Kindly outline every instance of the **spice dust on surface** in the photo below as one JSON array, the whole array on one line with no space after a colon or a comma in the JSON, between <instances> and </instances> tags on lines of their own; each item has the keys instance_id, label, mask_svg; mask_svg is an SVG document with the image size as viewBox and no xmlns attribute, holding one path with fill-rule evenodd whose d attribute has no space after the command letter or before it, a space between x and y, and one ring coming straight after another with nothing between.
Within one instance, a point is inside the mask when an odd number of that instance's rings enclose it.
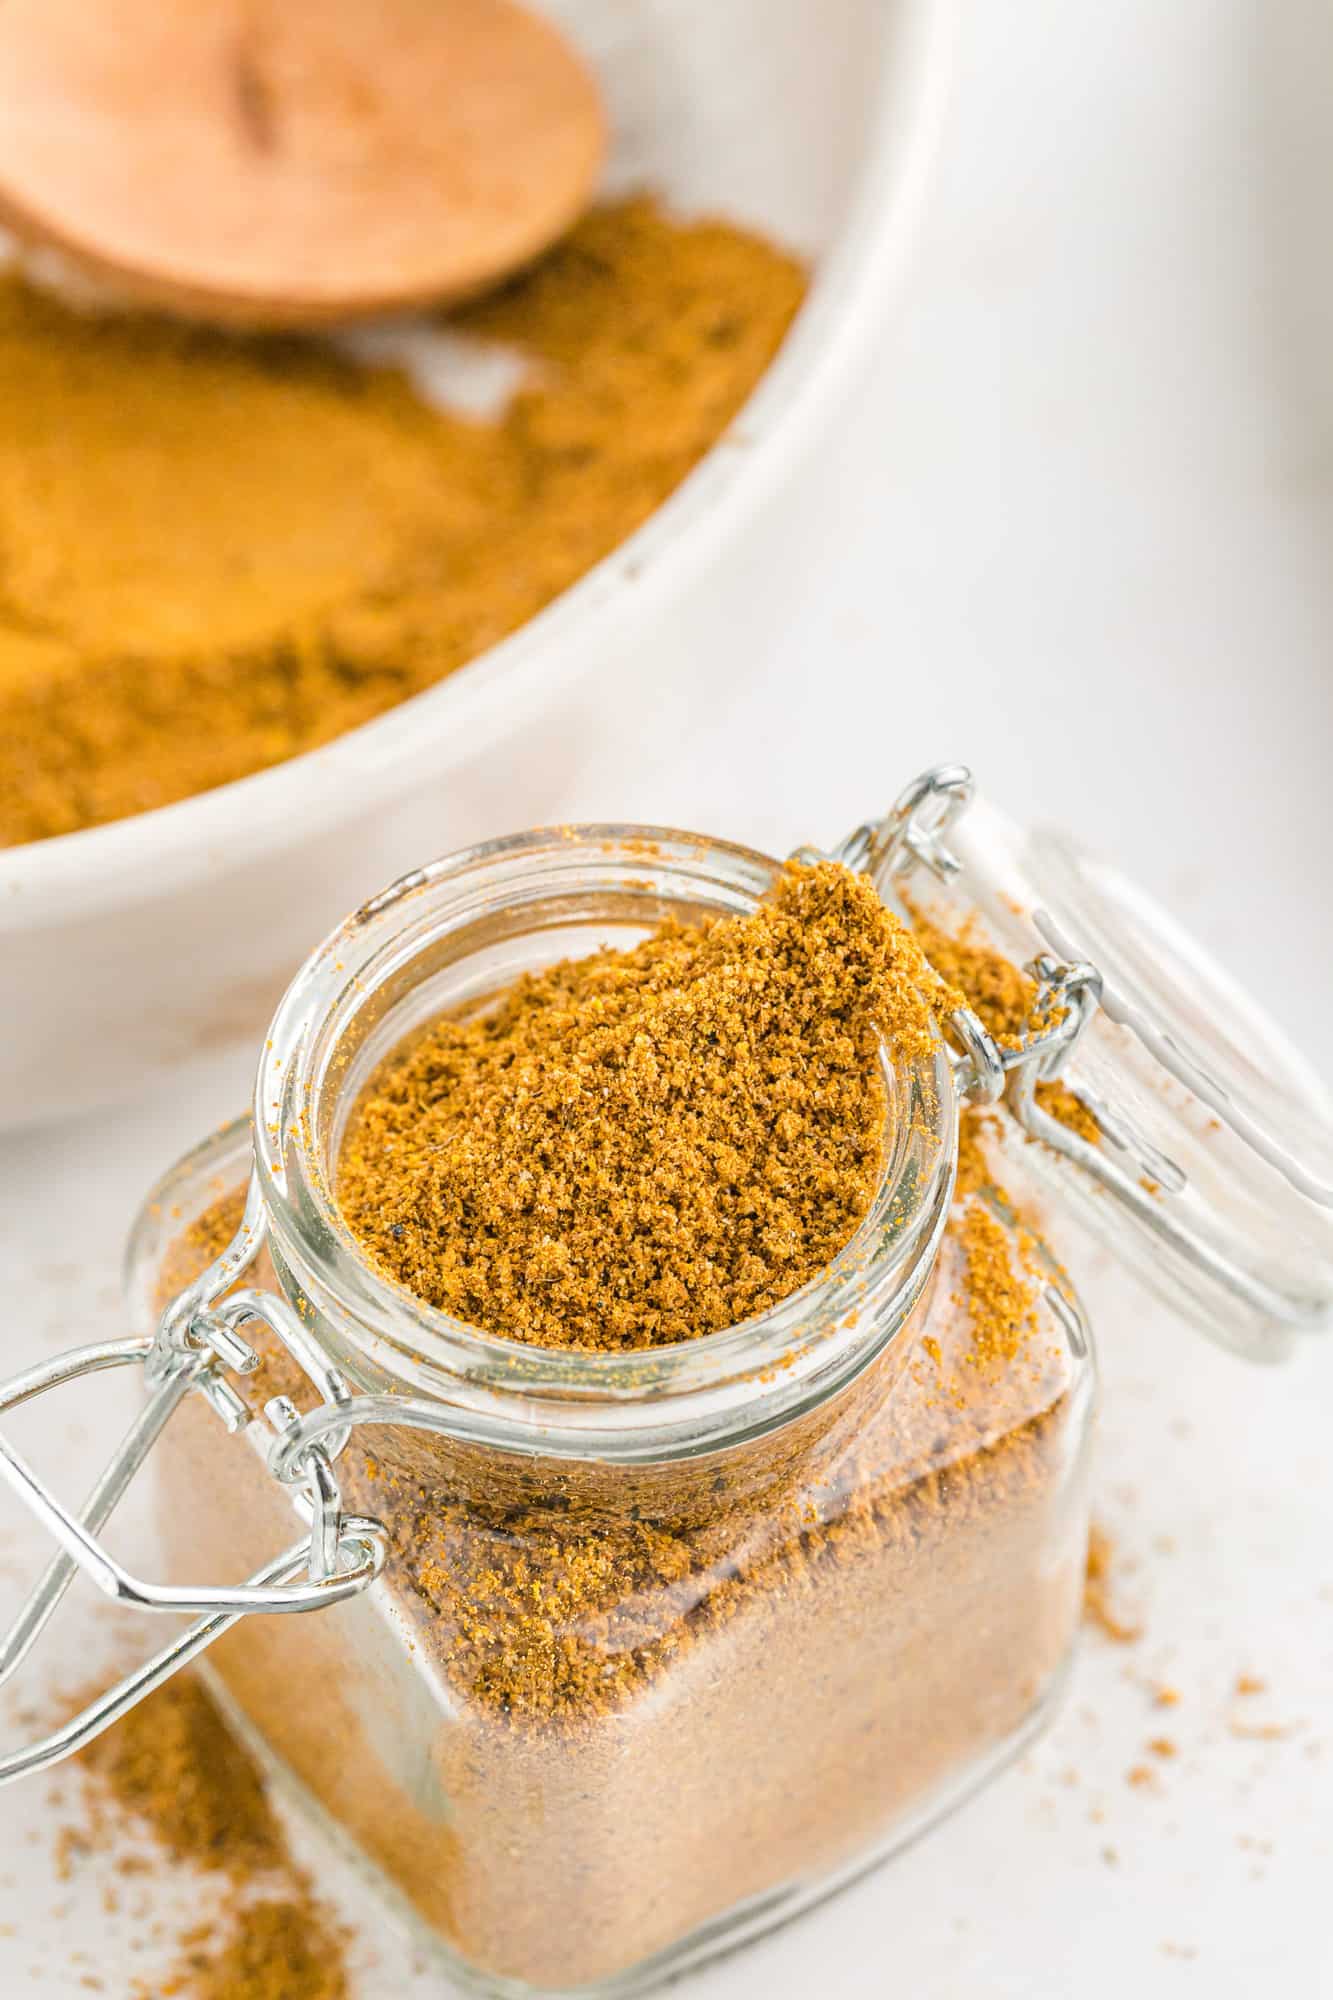
<instances>
[{"instance_id":1,"label":"spice dust on surface","mask_svg":"<svg viewBox=\"0 0 1333 2000\"><path fill-rule=\"evenodd\" d=\"M986 939L976 918L972 918L954 935L909 901L907 905L913 930L940 979L959 992L1001 1048L1016 1049L1035 1028L1048 1024L1037 1020L1038 990L1032 979ZM1038 1081L1035 1092L1038 1102L1048 1114L1090 1144L1100 1144L1102 1134L1095 1116L1076 1094L1057 1079Z\"/></svg>"},{"instance_id":2,"label":"spice dust on surface","mask_svg":"<svg viewBox=\"0 0 1333 2000\"><path fill-rule=\"evenodd\" d=\"M58 1869L67 1876L89 1852L103 1853L127 1837L148 1837L155 1859L147 1863L132 1849L121 1858L121 1873L160 1869L187 1871L198 1879L199 1921L179 1939L176 1960L163 1977L130 1986L131 2000L351 2000L344 1929L319 1899L294 1858L255 1761L227 1724L201 1679L187 1668L79 1752L76 1761L84 1777L84 1817L63 1830L58 1849Z\"/></svg>"}]
</instances>

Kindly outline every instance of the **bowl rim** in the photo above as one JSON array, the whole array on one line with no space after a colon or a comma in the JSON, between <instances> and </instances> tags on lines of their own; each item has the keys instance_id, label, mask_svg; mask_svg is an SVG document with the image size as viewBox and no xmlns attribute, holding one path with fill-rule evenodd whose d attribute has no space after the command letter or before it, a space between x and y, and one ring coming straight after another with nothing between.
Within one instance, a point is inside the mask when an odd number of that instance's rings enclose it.
<instances>
[{"instance_id":1,"label":"bowl rim","mask_svg":"<svg viewBox=\"0 0 1333 2000\"><path fill-rule=\"evenodd\" d=\"M662 610L761 508L768 493L790 476L878 328L877 307L898 280L919 225L948 95L959 0L901 0L886 32L869 138L848 212L786 340L729 430L640 528L531 619L433 686L321 746L206 792L123 819L0 850L0 932L45 928L89 912L153 901L270 854L275 814L298 822L305 840L373 808L392 791L434 771L439 778L501 732L516 702L540 700L578 676L586 657L613 652L626 624Z\"/></svg>"}]
</instances>

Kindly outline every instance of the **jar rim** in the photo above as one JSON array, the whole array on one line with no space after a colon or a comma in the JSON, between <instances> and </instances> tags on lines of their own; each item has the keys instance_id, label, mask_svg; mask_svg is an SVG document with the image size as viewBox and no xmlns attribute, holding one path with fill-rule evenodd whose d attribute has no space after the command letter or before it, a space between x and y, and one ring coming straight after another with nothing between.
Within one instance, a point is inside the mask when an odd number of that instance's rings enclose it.
<instances>
[{"instance_id":1,"label":"jar rim","mask_svg":"<svg viewBox=\"0 0 1333 2000\"><path fill-rule=\"evenodd\" d=\"M618 1436L621 1450L677 1449L682 1431L714 1443L786 1421L859 1373L900 1329L926 1285L951 1196L957 1145L952 1070L942 1039L931 1059L904 1064L885 1058L890 1140L872 1208L853 1238L819 1275L778 1305L729 1329L659 1348L612 1352L543 1348L480 1330L426 1304L372 1265L343 1220L331 1187L338 1138L368 1070L407 1033L406 1015L435 989L498 934L506 944L601 922L647 929L669 912L747 913L773 885L782 864L758 851L675 829L625 824L591 824L535 830L479 843L404 875L339 925L305 961L278 1007L258 1067L254 1097L254 1155L276 1265L350 1368L477 1411L515 1431L520 1448L557 1452L575 1435L602 1455Z\"/></svg>"}]
</instances>

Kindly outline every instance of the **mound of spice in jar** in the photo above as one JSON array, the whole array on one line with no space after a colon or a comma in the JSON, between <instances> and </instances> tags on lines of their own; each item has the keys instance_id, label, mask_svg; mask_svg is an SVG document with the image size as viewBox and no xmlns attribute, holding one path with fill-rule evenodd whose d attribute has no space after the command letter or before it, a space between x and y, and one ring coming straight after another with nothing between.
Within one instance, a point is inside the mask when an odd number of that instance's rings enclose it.
<instances>
[{"instance_id":1,"label":"mound of spice in jar","mask_svg":"<svg viewBox=\"0 0 1333 2000\"><path fill-rule=\"evenodd\" d=\"M769 1430L704 1451L632 1462L508 1452L394 1428L356 1436L338 1462L345 1500L387 1523L392 1555L377 1597L313 1619L245 1620L209 1654L235 1700L476 1981L577 1989L659 1960L664 1970L758 1899L787 1908L905 1838L1021 1741L1057 1680L1081 1606L1086 1515L1082 1487L1089 1376L1050 1304L1044 1255L992 1189L973 1144L965 1184L912 1314L863 1371ZM790 1299L860 1238L893 1140L884 1072L936 1047L935 1017L958 999L866 880L823 864L788 867L753 915L663 925L642 943L526 975L478 1015L434 1020L376 1067L347 1125L333 1193L367 1260L400 1286L512 1348L590 1359L678 1351ZM235 1443L193 1406L163 1441L164 1529L175 1572L261 1560L290 1533L290 1506L254 1454L240 1491ZM239 1193L189 1227L161 1275L165 1297L229 1240ZM299 1369L271 1342L246 1397L311 1399ZM277 1283L265 1257L245 1282Z\"/></svg>"},{"instance_id":2,"label":"mound of spice in jar","mask_svg":"<svg viewBox=\"0 0 1333 2000\"><path fill-rule=\"evenodd\" d=\"M424 1301L485 1330L546 1347L616 1348L664 1345L719 1331L777 1304L815 1276L846 1243L869 1209L884 1158L886 1095L878 1058L881 1038L905 1055L922 1056L933 1043L929 999L943 992L912 936L890 915L868 880L831 865L787 870L771 903L755 916L693 927L670 921L634 951L601 953L524 978L482 1019L439 1022L372 1082L343 1147L337 1192L343 1215L371 1258Z\"/></svg>"}]
</instances>

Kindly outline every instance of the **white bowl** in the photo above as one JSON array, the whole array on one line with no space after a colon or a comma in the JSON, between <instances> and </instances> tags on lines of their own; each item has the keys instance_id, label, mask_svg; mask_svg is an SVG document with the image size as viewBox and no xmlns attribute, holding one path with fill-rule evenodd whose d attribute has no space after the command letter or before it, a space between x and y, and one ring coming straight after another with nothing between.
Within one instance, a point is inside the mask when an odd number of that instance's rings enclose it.
<instances>
[{"instance_id":1,"label":"white bowl","mask_svg":"<svg viewBox=\"0 0 1333 2000\"><path fill-rule=\"evenodd\" d=\"M551 816L590 735L614 728L628 748L660 762L717 677L734 674L783 612L785 580L796 580L809 499L796 475L809 446L849 413L847 394L898 289L936 141L952 27L951 0L564 0L550 7L597 63L616 131L612 183L653 186L686 211L708 209L754 224L812 256L815 282L791 335L734 430L637 534L529 624L439 685L325 747L240 782L127 820L0 853L0 1127L136 1095L203 1053L257 1038L293 966L318 937L367 894L432 854Z\"/></svg>"}]
</instances>

